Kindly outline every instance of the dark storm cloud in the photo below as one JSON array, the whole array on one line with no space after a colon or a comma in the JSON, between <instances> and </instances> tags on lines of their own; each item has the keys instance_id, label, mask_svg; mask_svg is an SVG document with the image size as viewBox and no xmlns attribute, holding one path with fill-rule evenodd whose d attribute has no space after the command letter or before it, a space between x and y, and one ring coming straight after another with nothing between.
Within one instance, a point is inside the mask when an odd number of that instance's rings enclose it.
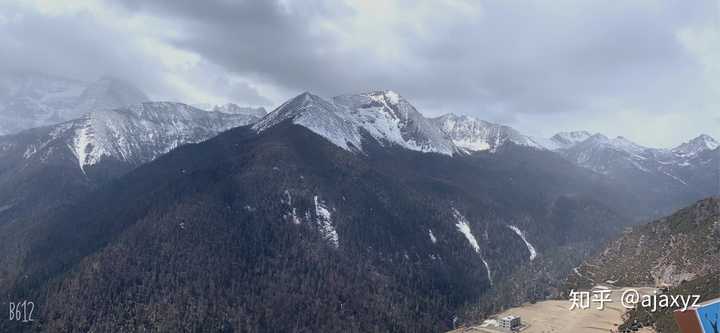
<instances>
[{"instance_id":1,"label":"dark storm cloud","mask_svg":"<svg viewBox=\"0 0 720 333\"><path fill-rule=\"evenodd\" d=\"M384 32L396 37L393 41L401 54L399 58L385 59L371 48L344 49L337 46L343 42L369 36L347 35L345 41L317 29L316 21L352 18L373 21L372 17L334 2L305 2L290 8L272 1L131 1L123 1L131 11L167 16L182 23L184 34L171 42L179 47L189 49L238 74L269 82L292 91L309 90L326 95L376 88L389 88L397 90L428 109L465 112L496 111L506 117L518 112L550 112L582 110L599 101L613 100L627 107L657 108L658 113L672 105L683 107L684 103L675 97L681 93L688 99L698 99L705 90L698 79L702 69L685 51L678 41L676 31L688 25L713 19L717 7L712 1L684 2L551 2L482 1L478 15L430 18L419 24L427 24L422 34L407 26L392 26L395 30Z\"/></svg>"}]
</instances>

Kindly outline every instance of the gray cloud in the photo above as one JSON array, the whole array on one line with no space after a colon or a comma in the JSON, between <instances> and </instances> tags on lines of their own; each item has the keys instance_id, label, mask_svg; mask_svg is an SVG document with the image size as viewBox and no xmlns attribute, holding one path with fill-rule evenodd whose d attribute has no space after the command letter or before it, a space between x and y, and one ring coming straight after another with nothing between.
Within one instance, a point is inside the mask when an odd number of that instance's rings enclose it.
<instances>
[{"instance_id":1,"label":"gray cloud","mask_svg":"<svg viewBox=\"0 0 720 333\"><path fill-rule=\"evenodd\" d=\"M0 14L0 45L4 46L0 58L0 73L5 72L37 72L91 81L107 75L117 77L133 83L157 99L197 102L183 90L178 90L166 76L172 74L182 77L183 84L206 87L221 99L203 102L223 103L231 101L249 105L268 105L273 103L246 83L233 81L226 77L226 71L203 60L189 69L177 69L172 73L167 73L168 67L161 61L169 55L161 54L149 54L142 43L154 43L142 40L146 35L138 35L129 30L111 26L101 17L86 10L73 11L61 14L46 14L27 6L9 3Z\"/></svg>"},{"instance_id":2,"label":"gray cloud","mask_svg":"<svg viewBox=\"0 0 720 333\"><path fill-rule=\"evenodd\" d=\"M87 80L93 80L104 75L110 75L134 82L144 82L147 88L158 84L157 79L148 74L152 73L153 64L147 60L145 56L127 42L127 38L118 32L105 28L103 24L91 15L81 13L67 16L51 16L7 5L0 35L0 45L3 45L2 57L0 63L0 71L28 71L67 76Z\"/></svg>"},{"instance_id":3,"label":"gray cloud","mask_svg":"<svg viewBox=\"0 0 720 333\"><path fill-rule=\"evenodd\" d=\"M484 1L478 17L446 17L423 22L432 24L421 34L402 26L386 33L398 35L401 57L390 61L377 56L369 49L337 50L338 39L315 31L314 20L331 20L361 14L344 7L334 8L328 3L316 3L300 10L288 12L282 5L269 1L228 2L224 1L127 1L130 9L158 14L167 13L182 21L187 34L171 42L180 47L191 49L237 73L269 81L292 90L312 90L326 95L384 85L397 89L433 108L447 107L469 111L484 106L492 106L516 112L555 112L587 108L589 99L600 98L624 99L629 105L666 105L673 102L671 91L679 90L688 94L703 90L697 78L702 69L686 53L676 36L677 29L701 21L711 20L716 5L712 1L688 2L646 2L646 6L605 2L567 3L550 2L530 4L512 1ZM351 35L346 38L361 38Z\"/></svg>"},{"instance_id":4,"label":"gray cloud","mask_svg":"<svg viewBox=\"0 0 720 333\"><path fill-rule=\"evenodd\" d=\"M406 0L350 3L333 1L259 1L121 0L106 4L108 9L129 17L147 17L159 20L171 33L162 37L162 43L199 56L202 64L180 75L197 87L255 105L278 104L293 94L307 90L326 96L386 87L400 92L426 113L435 114L447 112L464 113L506 123L535 134L575 128L589 128L614 134L623 134L647 144L665 145L703 131L720 136L717 130L706 127L718 114L718 82L708 78L708 66L683 43L682 34L693 29L717 28L720 13L717 2L710 0L692 1L540 1L488 0L477 2L427 2ZM76 59L86 65L76 71L108 71L108 66L145 83L155 91L182 99L184 95L162 85L153 61L143 59L142 54L117 30L94 29L93 17L36 18L10 32L0 32L0 41L9 36L30 46L15 50L18 66L28 62L57 68L78 67ZM44 43L40 53L60 55L51 61L46 55L22 60L22 55ZM671 134L663 132L683 117L691 122ZM619 116L637 124L615 125ZM140 65L128 62L126 53ZM58 30L55 36L46 29ZM612 133L621 130L633 133Z\"/></svg>"}]
</instances>

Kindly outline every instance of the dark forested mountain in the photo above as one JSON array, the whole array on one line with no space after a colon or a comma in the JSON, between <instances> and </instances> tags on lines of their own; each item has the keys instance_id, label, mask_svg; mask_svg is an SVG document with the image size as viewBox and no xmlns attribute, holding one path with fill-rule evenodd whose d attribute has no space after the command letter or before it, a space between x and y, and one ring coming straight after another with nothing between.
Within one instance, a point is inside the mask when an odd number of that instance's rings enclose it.
<instances>
[{"instance_id":1,"label":"dark forested mountain","mask_svg":"<svg viewBox=\"0 0 720 333\"><path fill-rule=\"evenodd\" d=\"M332 103L305 93L282 106L253 127L239 127L200 144L184 146L138 168L38 222L25 240L29 246L14 276L5 287L10 297L36 299L41 319L33 326L46 331L95 331L143 329L169 331L439 331L449 327L460 306L477 301L493 286L501 283L521 265L558 256L556 248L587 248L620 230L625 222L598 193L611 192L586 169L579 168L550 152L509 145L493 154L444 154L454 150L442 135L393 97L372 92ZM331 133L346 141L328 141L328 123L347 126Z\"/></svg>"},{"instance_id":2,"label":"dark forested mountain","mask_svg":"<svg viewBox=\"0 0 720 333\"><path fill-rule=\"evenodd\" d=\"M116 78L104 77L94 82L87 82L54 76L34 73L1 73L0 78L0 135L15 133L25 129L50 125L77 118L90 111L105 110L116 108L148 101L147 95L129 83Z\"/></svg>"},{"instance_id":3,"label":"dark forested mountain","mask_svg":"<svg viewBox=\"0 0 720 333\"><path fill-rule=\"evenodd\" d=\"M6 263L21 260L25 247L23 235L32 232L35 221L40 221L63 205L74 201L103 183L121 175L146 162L181 145L203 141L227 129L256 122L258 118L253 116L202 111L180 103L149 102L124 108L91 112L78 119L52 126L28 130L14 135L0 136L0 248L5 254L0 259L0 285L6 282L14 273L13 265Z\"/></svg>"}]
</instances>

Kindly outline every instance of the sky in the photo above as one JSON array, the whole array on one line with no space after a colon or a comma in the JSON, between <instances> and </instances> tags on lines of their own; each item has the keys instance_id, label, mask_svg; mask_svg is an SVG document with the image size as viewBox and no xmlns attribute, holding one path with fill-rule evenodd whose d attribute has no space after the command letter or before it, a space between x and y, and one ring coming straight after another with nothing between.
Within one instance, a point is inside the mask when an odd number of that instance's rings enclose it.
<instances>
[{"instance_id":1,"label":"sky","mask_svg":"<svg viewBox=\"0 0 720 333\"><path fill-rule=\"evenodd\" d=\"M465 114L514 127L525 134L548 137L559 131L587 130L613 136L624 136L646 146L671 147L705 132L720 140L720 0L629 0L625 1L563 0L427 0L255 0L251 1L207 0L85 0L63 1L35 0L0 0L0 73L6 70L32 71L89 80L108 74L128 80L147 92L152 99L211 105L233 102L241 105L274 107L305 90L324 97L382 89L396 90L427 117L448 113Z\"/></svg>"}]
</instances>

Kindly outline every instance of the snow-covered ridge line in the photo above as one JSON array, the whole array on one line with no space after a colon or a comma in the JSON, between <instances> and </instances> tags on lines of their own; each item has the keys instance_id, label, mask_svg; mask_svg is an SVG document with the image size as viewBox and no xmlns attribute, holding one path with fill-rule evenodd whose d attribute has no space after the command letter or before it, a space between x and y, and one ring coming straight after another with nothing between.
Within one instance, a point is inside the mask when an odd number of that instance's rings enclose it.
<instances>
[{"instance_id":1,"label":"snow-covered ridge line","mask_svg":"<svg viewBox=\"0 0 720 333\"><path fill-rule=\"evenodd\" d=\"M472 117L466 116L460 116L453 114L447 114L440 117L429 119L436 126L452 140L456 146L467 152L486 151L494 153L505 144L511 142L517 145L525 146L540 149L546 149L541 140L523 135L511 127L492 123Z\"/></svg>"},{"instance_id":2,"label":"snow-covered ridge line","mask_svg":"<svg viewBox=\"0 0 720 333\"><path fill-rule=\"evenodd\" d=\"M55 147L66 147L76 157L79 168L85 173L87 166L92 166L105 159L110 159L137 165L148 162L173 149L185 144L201 142L231 128L251 124L258 120L257 117L241 114L229 114L203 111L181 103L163 102L147 102L123 108L90 112L80 118L54 126L44 138L28 146L24 155L27 160L39 155L41 159L50 154Z\"/></svg>"},{"instance_id":3,"label":"snow-covered ridge line","mask_svg":"<svg viewBox=\"0 0 720 333\"><path fill-rule=\"evenodd\" d=\"M537 252L533 245L527 240L524 232L517 227L513 225L508 225L508 229L509 228L517 234L522 240L525 244L529 252L529 257L530 261L534 260L537 256Z\"/></svg>"},{"instance_id":4,"label":"snow-covered ridge line","mask_svg":"<svg viewBox=\"0 0 720 333\"><path fill-rule=\"evenodd\" d=\"M395 146L421 152L453 155L457 150L453 142L428 121L411 105L397 93L390 91L374 91L368 93L338 96L329 101L308 93L304 93L286 102L255 124L253 128L258 132L262 132L284 121L288 121L307 128L339 147L352 152L362 151L368 136L382 146Z\"/></svg>"},{"instance_id":5,"label":"snow-covered ridge line","mask_svg":"<svg viewBox=\"0 0 720 333\"><path fill-rule=\"evenodd\" d=\"M704 150L715 149L720 146L713 138L703 135L673 149L655 149L642 146L623 137L609 138L601 134L584 131L560 132L550 138L542 138L525 135L511 127L482 120L470 116L450 114L434 118L426 118L401 96L392 90L338 96L328 100L306 92L286 102L263 118L254 127L257 132L262 132L284 121L288 121L307 128L339 147L352 152L362 152L364 142L368 136L384 146L396 146L415 151L451 155L484 151L495 153L506 144L511 144L559 153L573 162L596 171L603 172L587 163L595 151L603 150L619 152L636 161L652 160L661 163L680 165ZM568 156L570 151L580 148L590 150L578 153L578 157Z\"/></svg>"}]
</instances>

